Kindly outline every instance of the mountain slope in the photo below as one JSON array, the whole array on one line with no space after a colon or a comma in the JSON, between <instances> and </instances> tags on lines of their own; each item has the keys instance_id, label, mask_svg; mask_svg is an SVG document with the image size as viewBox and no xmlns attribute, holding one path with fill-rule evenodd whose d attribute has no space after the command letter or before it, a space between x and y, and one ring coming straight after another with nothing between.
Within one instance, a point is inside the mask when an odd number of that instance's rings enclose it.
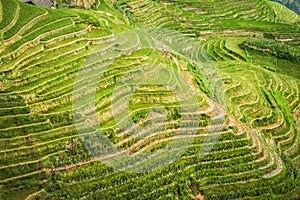
<instances>
[{"instance_id":1,"label":"mountain slope","mask_svg":"<svg viewBox=\"0 0 300 200\"><path fill-rule=\"evenodd\" d=\"M283 5L284 5L290 9L294 11L299 15L300 15L300 2L296 0L272 0L280 3Z\"/></svg>"},{"instance_id":2,"label":"mountain slope","mask_svg":"<svg viewBox=\"0 0 300 200\"><path fill-rule=\"evenodd\" d=\"M300 108L299 89L300 85L299 56L300 32L296 17L284 15L287 11L266 1L249 0L235 1L221 1L137 0L101 1L97 10L70 9L66 10L41 8L21 3L15 0L1 0L0 89L0 199L212 199L286 199L297 196L300 191L300 155L299 140ZM91 146L84 142L85 137L94 137L93 123L102 125L104 135L114 145L137 156L147 152L154 152L170 144L170 140L183 142L192 137L192 143L178 160L159 169L144 173L135 173L128 171L118 171L95 158L88 150ZM115 39L115 35L141 27L154 27L173 29L185 35L186 37L171 31L160 34L148 32L163 41L172 41L175 45L184 43L188 46L190 41L199 45L195 59L205 60L204 65L214 63L223 85L226 104L219 103L207 77L215 80L214 74L204 73L195 63L183 56L185 49L177 54L167 49L136 48L145 43L146 33L142 32L139 37L135 37L135 32L131 32L119 42ZM157 71L159 64L166 66L166 72L176 72L195 93L198 110L180 108L178 97L187 91L181 84L181 79L170 75L165 77L163 72ZM85 115L90 117L93 113L87 109L86 113L75 112L81 108L74 105L75 93L87 97L92 92L91 85L95 87L95 123L92 118L79 118ZM129 98L125 86L135 87L136 83L130 81L136 71L140 73L141 66L155 66L149 70L143 68L139 81L156 78L156 74L162 77L159 81L139 85ZM96 64L109 62L101 56L110 55L123 49L130 49L131 53L118 54L103 72L95 69ZM82 65L86 71L81 80L88 80L75 88ZM121 128L123 120L131 118L136 126ZM182 128L181 123L191 124L193 113L197 114L197 124ZM184 90L174 92L168 87L168 83L181 86ZM116 109L128 100L128 111ZM182 136L174 133L184 128ZM189 135L194 129L195 135ZM90 105L85 100L83 105Z\"/></svg>"}]
</instances>

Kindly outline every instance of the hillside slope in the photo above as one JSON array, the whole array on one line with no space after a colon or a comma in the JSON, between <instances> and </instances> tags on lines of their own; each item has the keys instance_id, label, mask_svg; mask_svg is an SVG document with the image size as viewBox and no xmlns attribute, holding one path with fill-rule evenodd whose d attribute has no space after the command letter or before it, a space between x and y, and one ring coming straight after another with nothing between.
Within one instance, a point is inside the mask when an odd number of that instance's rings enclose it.
<instances>
[{"instance_id":1,"label":"hillside slope","mask_svg":"<svg viewBox=\"0 0 300 200\"><path fill-rule=\"evenodd\" d=\"M300 108L299 89L300 85L299 54L300 40L299 19L281 6L260 0L222 1L140 0L100 1L98 10L69 9L65 10L36 7L13 0L1 0L0 51L0 199L216 199L281 199L296 198L300 191L300 135ZM160 150L177 140L179 145L171 154L182 148L180 144L192 139L187 149L176 161L156 170L139 173L117 170L103 162L104 157L95 158L90 150L94 143L84 143L90 138L96 139L102 137L134 157ZM163 48L153 49L146 35L153 35L166 43L188 47L176 53ZM210 71L200 70L215 65L223 87L216 83L216 91L209 83L217 77ZM179 96L188 96L189 91L194 93L196 101L181 107ZM139 32L141 27L177 30L161 32ZM85 100L76 105L76 95L93 98L93 102ZM190 49L195 50L193 61L183 55ZM96 135L94 124L102 126L103 136ZM88 109L80 113L80 108L91 104L95 109L94 113ZM108 66L102 71L95 67L100 63ZM222 104L215 96L224 96L226 103ZM153 164L151 159L140 168L146 168ZM118 41L117 37L124 31L130 31ZM127 102L128 110L117 109ZM163 71L158 71L160 65L166 66ZM111 157L118 158L117 153L110 153ZM128 118L134 124L124 124ZM113 56L118 53L114 60L104 56ZM197 49L192 49L191 43L196 44ZM152 78L151 84L144 81ZM168 83L177 89L171 90ZM80 75L82 67L86 73ZM217 93L219 86L223 93ZM202 61L201 66L194 61ZM149 46L141 49L147 42ZM133 92L128 95L128 88ZM139 83L133 82L136 77ZM176 131L182 132L177 136Z\"/></svg>"},{"instance_id":2,"label":"hillside slope","mask_svg":"<svg viewBox=\"0 0 300 200\"><path fill-rule=\"evenodd\" d=\"M300 2L296 0L272 0L280 3L283 5L284 5L290 9L294 11L299 15L300 15Z\"/></svg>"}]
</instances>

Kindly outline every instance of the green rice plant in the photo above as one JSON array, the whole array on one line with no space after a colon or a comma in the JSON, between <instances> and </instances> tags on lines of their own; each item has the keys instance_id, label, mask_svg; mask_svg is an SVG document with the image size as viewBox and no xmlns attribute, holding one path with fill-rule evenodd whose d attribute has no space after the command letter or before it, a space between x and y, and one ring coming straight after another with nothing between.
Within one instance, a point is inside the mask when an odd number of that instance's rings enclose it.
<instances>
[{"instance_id":1,"label":"green rice plant","mask_svg":"<svg viewBox=\"0 0 300 200\"><path fill-rule=\"evenodd\" d=\"M18 2L20 8L20 12L18 17L19 19L10 30L4 33L4 39L7 39L13 36L14 35L23 27L34 18L46 12L45 10L41 8L37 8L34 6L30 5L20 2ZM12 0L14 1L16 0Z\"/></svg>"},{"instance_id":2,"label":"green rice plant","mask_svg":"<svg viewBox=\"0 0 300 200\"><path fill-rule=\"evenodd\" d=\"M12 21L14 18L16 14L18 14L17 10L19 9L18 7L18 3L14 0L1 0L2 8L2 12L4 13L0 13L4 16L2 16L2 20L0 24L0 29L2 29L9 25Z\"/></svg>"}]
</instances>

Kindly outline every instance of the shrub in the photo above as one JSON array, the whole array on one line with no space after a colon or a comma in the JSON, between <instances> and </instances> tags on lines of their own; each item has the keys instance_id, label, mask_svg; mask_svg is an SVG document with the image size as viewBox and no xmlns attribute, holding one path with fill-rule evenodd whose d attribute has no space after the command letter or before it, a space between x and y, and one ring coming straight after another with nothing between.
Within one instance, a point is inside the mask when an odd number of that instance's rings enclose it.
<instances>
[{"instance_id":1,"label":"shrub","mask_svg":"<svg viewBox=\"0 0 300 200\"><path fill-rule=\"evenodd\" d=\"M299 49L296 48L286 44L282 44L279 42L272 39L260 38L252 38L244 41L240 46L245 49L251 49L256 50L261 52L265 52L275 56L279 58L290 60L294 62L300 62L300 54Z\"/></svg>"}]
</instances>

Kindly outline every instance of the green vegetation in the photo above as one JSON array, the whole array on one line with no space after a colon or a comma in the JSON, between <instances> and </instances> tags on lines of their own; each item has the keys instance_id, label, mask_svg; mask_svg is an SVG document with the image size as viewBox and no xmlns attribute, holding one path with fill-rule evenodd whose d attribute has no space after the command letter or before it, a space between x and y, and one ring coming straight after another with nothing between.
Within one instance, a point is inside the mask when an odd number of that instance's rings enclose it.
<instances>
[{"instance_id":1,"label":"green vegetation","mask_svg":"<svg viewBox=\"0 0 300 200\"><path fill-rule=\"evenodd\" d=\"M296 0L272 0L278 2L284 5L297 13L298 13L299 16L300 14L300 3Z\"/></svg>"},{"instance_id":2,"label":"green vegetation","mask_svg":"<svg viewBox=\"0 0 300 200\"><path fill-rule=\"evenodd\" d=\"M2 30L11 23L14 19L15 14L19 13L19 9L20 9L16 1L6 0L2 1L1 0L2 8L2 20L0 25L0 29Z\"/></svg>"},{"instance_id":3,"label":"green vegetation","mask_svg":"<svg viewBox=\"0 0 300 200\"><path fill-rule=\"evenodd\" d=\"M69 8L70 1L57 1L62 9L51 9L33 6L14 0L1 0L0 37L0 199L206 199L297 199L300 191L300 138L299 134L300 114L300 69L300 41L299 16L280 4L264 0L193 1L171 0L99 0L90 9ZM102 137L94 130L96 125L100 126L104 135L115 146L135 156L162 150L174 142L180 150L184 146L179 145L192 137L191 144L175 162L150 172L140 173L115 170L97 158L88 150L94 144L84 143L95 136ZM196 60L212 67L216 66L223 85L215 85L223 88L227 106L223 108L213 100L217 95L207 79L215 80L217 75L205 71L202 66L168 50L136 49L146 37L139 40L132 34L128 34L121 43L116 43L114 36L121 32L143 27L154 27L175 29L202 46L197 52ZM87 121L78 121L79 127L74 124L82 115L73 104L74 84L80 68L86 63L84 67L89 84L84 84L77 88L81 95L91 96L91 86L95 86L95 120L92 113L87 106ZM188 83L197 100L196 105L180 105L179 97L183 91L172 90L169 86L184 86L181 82ZM101 59L110 47L117 50L130 48L131 52L118 55L114 60ZM165 65L168 72L175 72L181 75L179 79L171 79L154 66ZM160 37L176 44L183 39L167 32ZM145 81L149 78L158 81L150 84L136 84L135 80ZM97 65L111 61L104 71L98 70ZM146 169L153 164L151 159L142 166ZM291 5L296 5L297 1L285 1ZM118 108L128 101L126 109ZM196 112L196 123L191 119ZM82 101L84 107L91 102ZM187 49L179 49L183 55ZM95 59L85 60L88 55ZM185 98L191 94L183 93ZM102 48L96 49L100 43ZM204 48L208 54L202 53Z\"/></svg>"},{"instance_id":4,"label":"green vegetation","mask_svg":"<svg viewBox=\"0 0 300 200\"><path fill-rule=\"evenodd\" d=\"M242 48L245 48L257 50L262 52L266 52L276 56L276 57L284 59L293 61L294 62L300 62L300 53L299 49L291 46L290 45L282 44L279 42L270 39L256 38L252 38L243 42L241 45Z\"/></svg>"},{"instance_id":5,"label":"green vegetation","mask_svg":"<svg viewBox=\"0 0 300 200\"><path fill-rule=\"evenodd\" d=\"M278 17L280 22L287 23L293 23L298 24L300 22L299 20L300 18L298 14L291 10L290 10L284 6L279 3L274 2L270 2L270 5L273 7L274 11Z\"/></svg>"},{"instance_id":6,"label":"green vegetation","mask_svg":"<svg viewBox=\"0 0 300 200\"><path fill-rule=\"evenodd\" d=\"M19 17L21 20L17 20L13 27L11 29L4 33L4 39L7 39L11 37L17 33L23 26L27 24L32 20L38 16L43 15L41 14L46 13L46 11L42 9L39 9L34 6L26 4L19 4L20 8Z\"/></svg>"}]
</instances>

